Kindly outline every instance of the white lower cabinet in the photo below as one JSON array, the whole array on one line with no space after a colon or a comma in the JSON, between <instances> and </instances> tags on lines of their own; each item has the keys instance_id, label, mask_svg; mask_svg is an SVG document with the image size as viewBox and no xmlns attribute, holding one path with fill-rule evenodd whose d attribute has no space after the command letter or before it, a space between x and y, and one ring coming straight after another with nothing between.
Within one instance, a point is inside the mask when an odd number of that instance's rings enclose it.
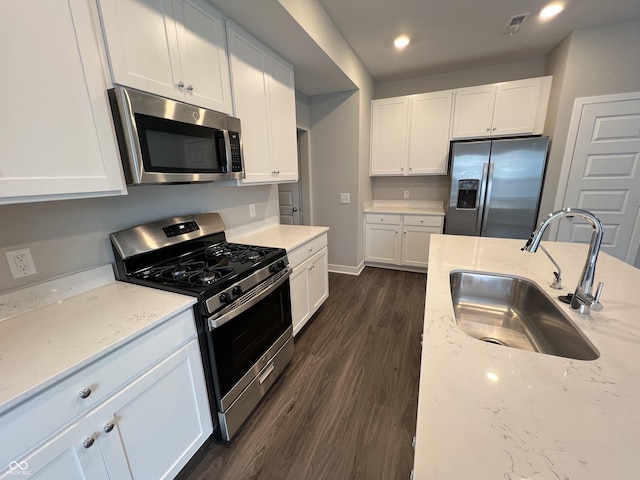
<instances>
[{"instance_id":1,"label":"white lower cabinet","mask_svg":"<svg viewBox=\"0 0 640 480\"><path fill-rule=\"evenodd\" d=\"M19 440L3 447L1 479L10 478L23 471L43 479L173 479L210 435L213 429L199 348L192 314L189 310L171 319L135 340L69 377L0 417L0 426L6 435L21 433ZM106 392L113 384L120 384L119 388ZM141 363L147 365L142 371L135 369ZM78 389L79 384L87 388Z\"/></svg>"},{"instance_id":2,"label":"white lower cabinet","mask_svg":"<svg viewBox=\"0 0 640 480\"><path fill-rule=\"evenodd\" d=\"M365 261L369 264L384 264L421 269L425 269L428 265L429 241L432 233L442 233L443 221L442 215L410 215L388 214L375 214L371 213L365 215Z\"/></svg>"},{"instance_id":3,"label":"white lower cabinet","mask_svg":"<svg viewBox=\"0 0 640 480\"><path fill-rule=\"evenodd\" d=\"M329 292L328 285L328 261L327 236L324 234L319 237L315 238L293 250L288 256L290 264L293 269L290 279L293 330L294 336L303 328L306 323L328 297Z\"/></svg>"}]
</instances>

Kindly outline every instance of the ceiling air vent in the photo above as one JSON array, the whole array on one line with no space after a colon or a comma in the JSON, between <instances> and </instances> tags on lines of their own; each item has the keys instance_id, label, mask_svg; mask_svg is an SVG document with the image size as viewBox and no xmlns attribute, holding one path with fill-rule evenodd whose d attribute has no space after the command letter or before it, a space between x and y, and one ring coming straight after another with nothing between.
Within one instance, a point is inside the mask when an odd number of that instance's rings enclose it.
<instances>
[{"instance_id":1,"label":"ceiling air vent","mask_svg":"<svg viewBox=\"0 0 640 480\"><path fill-rule=\"evenodd\" d=\"M504 34L512 35L512 34L516 33L518 29L524 21L530 14L530 12L525 13L512 16L508 21L504 30Z\"/></svg>"}]
</instances>

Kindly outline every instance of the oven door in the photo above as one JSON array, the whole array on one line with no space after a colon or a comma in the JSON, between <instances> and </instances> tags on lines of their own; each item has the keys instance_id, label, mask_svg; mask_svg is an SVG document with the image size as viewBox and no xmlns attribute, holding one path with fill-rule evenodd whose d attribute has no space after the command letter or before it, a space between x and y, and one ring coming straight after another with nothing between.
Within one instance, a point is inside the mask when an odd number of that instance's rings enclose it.
<instances>
[{"instance_id":1,"label":"oven door","mask_svg":"<svg viewBox=\"0 0 640 480\"><path fill-rule=\"evenodd\" d=\"M240 312L231 319L226 318L220 326L211 329L207 336L214 384L219 411L226 411L287 341L292 337L292 324L290 290L288 275L282 277L270 287L255 297L250 304L245 303L242 308L237 308Z\"/></svg>"}]
</instances>

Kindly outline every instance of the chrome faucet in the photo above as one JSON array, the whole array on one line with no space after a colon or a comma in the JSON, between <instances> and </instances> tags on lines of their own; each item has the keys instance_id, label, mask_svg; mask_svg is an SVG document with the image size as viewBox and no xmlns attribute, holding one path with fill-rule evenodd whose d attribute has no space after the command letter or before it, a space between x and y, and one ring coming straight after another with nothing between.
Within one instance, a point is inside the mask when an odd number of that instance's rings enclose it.
<instances>
[{"instance_id":1,"label":"chrome faucet","mask_svg":"<svg viewBox=\"0 0 640 480\"><path fill-rule=\"evenodd\" d=\"M598 311L602 310L603 306L599 301L602 291L603 283L599 282L595 295L592 295L592 291L598 254L601 246L603 235L603 228L599 219L591 213L585 210L573 208L568 208L550 213L536 228L522 250L535 253L540 245L542 236L547 227L556 219L563 217L568 217L579 216L587 220L593 228L593 231L586 261L579 281L571 301L571 308L581 313L588 314L591 310Z\"/></svg>"}]
</instances>

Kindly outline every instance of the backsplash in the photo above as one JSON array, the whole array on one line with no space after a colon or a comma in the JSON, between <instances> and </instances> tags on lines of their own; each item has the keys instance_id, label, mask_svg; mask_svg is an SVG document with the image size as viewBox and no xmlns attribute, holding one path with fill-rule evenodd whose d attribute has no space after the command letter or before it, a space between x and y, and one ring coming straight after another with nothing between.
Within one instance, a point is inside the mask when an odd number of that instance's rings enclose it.
<instances>
[{"instance_id":1,"label":"backsplash","mask_svg":"<svg viewBox=\"0 0 640 480\"><path fill-rule=\"evenodd\" d=\"M2 213L3 232L0 247L0 294L113 262L113 255L108 237L110 233L137 225L169 217L202 212L219 212L228 230L279 215L277 186L230 186L212 183L208 184L141 186L129 188L129 195L123 196L31 203L0 206ZM37 274L15 279L11 276L4 252L30 247L36 268ZM251 218L249 204L255 205L256 216Z\"/></svg>"},{"instance_id":2,"label":"backsplash","mask_svg":"<svg viewBox=\"0 0 640 480\"><path fill-rule=\"evenodd\" d=\"M386 177L372 177L372 196L374 200L407 200L404 196L405 191L409 192L409 200L430 201L439 201L443 202L447 201L449 197L450 181L449 177L445 175L438 175L438 176Z\"/></svg>"}]
</instances>

